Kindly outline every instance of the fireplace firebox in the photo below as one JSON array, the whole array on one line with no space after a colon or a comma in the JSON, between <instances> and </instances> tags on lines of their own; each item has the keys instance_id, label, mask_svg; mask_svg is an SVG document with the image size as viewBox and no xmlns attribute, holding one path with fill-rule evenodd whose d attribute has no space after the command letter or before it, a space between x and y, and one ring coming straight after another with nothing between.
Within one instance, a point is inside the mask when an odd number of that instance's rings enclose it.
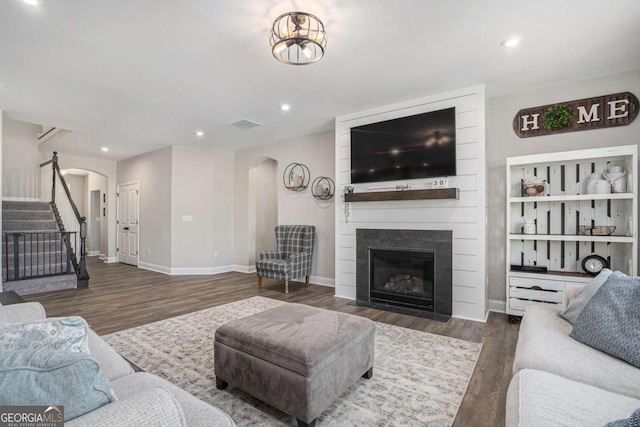
<instances>
[{"instance_id":1,"label":"fireplace firebox","mask_svg":"<svg viewBox=\"0 0 640 427\"><path fill-rule=\"evenodd\" d=\"M433 303L435 284L435 251L403 250L393 250L369 248L370 268L370 302L393 303L412 308L420 308L433 311Z\"/></svg>"},{"instance_id":2,"label":"fireplace firebox","mask_svg":"<svg viewBox=\"0 0 640 427\"><path fill-rule=\"evenodd\" d=\"M446 321L452 315L452 277L453 273L452 230L407 230L385 229L367 229L357 228L356 236L356 304L364 306Z\"/></svg>"}]
</instances>

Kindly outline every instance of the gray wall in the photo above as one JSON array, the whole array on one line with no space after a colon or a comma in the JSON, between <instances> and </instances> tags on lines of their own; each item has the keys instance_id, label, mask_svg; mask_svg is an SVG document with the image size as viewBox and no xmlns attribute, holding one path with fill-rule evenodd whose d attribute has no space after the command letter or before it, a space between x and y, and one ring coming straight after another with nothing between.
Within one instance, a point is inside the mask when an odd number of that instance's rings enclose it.
<instances>
[{"instance_id":1,"label":"gray wall","mask_svg":"<svg viewBox=\"0 0 640 427\"><path fill-rule=\"evenodd\" d=\"M158 266L167 267L171 265L171 212L172 164L172 147L161 149L125 160L117 162L117 185L139 181L140 196L139 201L139 216L140 220L139 235L139 262Z\"/></svg>"},{"instance_id":2,"label":"gray wall","mask_svg":"<svg viewBox=\"0 0 640 427\"><path fill-rule=\"evenodd\" d=\"M231 266L233 259L233 177L234 153L229 150L205 146L177 145L172 148L171 217L171 269L185 269L176 273L199 273L191 269L202 269L202 273L212 272L215 267ZM182 221L182 216L192 216L194 221L188 222Z\"/></svg>"},{"instance_id":3,"label":"gray wall","mask_svg":"<svg viewBox=\"0 0 640 427\"><path fill-rule=\"evenodd\" d=\"M39 200L40 196L39 190L40 186L40 164L44 162L38 149L37 134L42 131L42 127L34 124L13 120L4 114L2 118L3 125L2 168L2 174L4 178L2 184L2 197Z\"/></svg>"},{"instance_id":4,"label":"gray wall","mask_svg":"<svg viewBox=\"0 0 640 427\"><path fill-rule=\"evenodd\" d=\"M249 214L250 203L249 198L249 172L266 159L272 159L278 162L276 177L278 224L307 224L316 226L316 248L313 261L312 275L317 283L326 284L333 284L334 273L335 233L334 202L335 198L329 201L318 201L312 197L310 187L302 192L292 192L284 188L281 178L286 167L292 162L303 163L310 169L311 180L320 175L334 178L335 163L334 132L329 131L271 144L263 145L235 152L234 241L234 264L242 268L248 269L253 266L251 262L255 257L255 246L250 243Z\"/></svg>"},{"instance_id":5,"label":"gray wall","mask_svg":"<svg viewBox=\"0 0 640 427\"><path fill-rule=\"evenodd\" d=\"M640 118L626 126L520 139L513 131L512 124L515 115L520 109L628 91L640 96L640 69L630 72L558 86L489 99L488 106L487 138L488 144L487 157L489 168L489 208L490 212L488 229L489 241L489 300L505 300L506 240L505 226L506 218L506 157L515 156L635 144L640 144Z\"/></svg>"}]
</instances>

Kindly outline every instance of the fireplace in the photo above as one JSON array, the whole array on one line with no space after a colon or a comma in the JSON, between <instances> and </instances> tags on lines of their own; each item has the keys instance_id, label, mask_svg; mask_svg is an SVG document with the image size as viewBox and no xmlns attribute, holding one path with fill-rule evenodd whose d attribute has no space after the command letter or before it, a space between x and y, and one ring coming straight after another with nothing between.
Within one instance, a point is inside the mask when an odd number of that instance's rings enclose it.
<instances>
[{"instance_id":1,"label":"fireplace","mask_svg":"<svg viewBox=\"0 0 640 427\"><path fill-rule=\"evenodd\" d=\"M396 250L369 248L370 268L369 280L370 288L370 301L386 303L392 303L413 308L424 308L428 310L433 310L433 300L435 285L435 268L434 251L428 250Z\"/></svg>"},{"instance_id":2,"label":"fireplace","mask_svg":"<svg viewBox=\"0 0 640 427\"><path fill-rule=\"evenodd\" d=\"M356 304L437 319L446 320L452 315L452 230L401 230L379 229L356 229Z\"/></svg>"}]
</instances>

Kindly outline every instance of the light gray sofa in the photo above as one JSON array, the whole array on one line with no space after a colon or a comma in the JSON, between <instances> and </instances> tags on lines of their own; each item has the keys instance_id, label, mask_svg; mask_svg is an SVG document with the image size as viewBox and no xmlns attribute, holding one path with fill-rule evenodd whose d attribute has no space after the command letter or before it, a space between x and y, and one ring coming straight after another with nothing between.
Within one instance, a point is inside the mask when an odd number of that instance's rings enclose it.
<instances>
[{"instance_id":1,"label":"light gray sofa","mask_svg":"<svg viewBox=\"0 0 640 427\"><path fill-rule=\"evenodd\" d=\"M557 315L557 310L543 306L532 306L527 309L522 319L513 367L513 376L508 391L506 405L506 426L603 426L608 422L628 418L640 405L640 370L628 363L580 343L569 336L573 326ZM568 286L565 292L563 307L580 290L582 286Z\"/></svg>"},{"instance_id":2,"label":"light gray sofa","mask_svg":"<svg viewBox=\"0 0 640 427\"><path fill-rule=\"evenodd\" d=\"M235 425L232 419L224 412L198 399L187 392L159 377L148 373L134 372L129 363L93 331L89 330L89 349L91 354L99 363L104 373L110 381L117 400L65 423L67 427L90 426L216 426L226 427ZM23 303L14 305L0 306L0 324L26 322L46 318L46 312L40 303Z\"/></svg>"}]
</instances>

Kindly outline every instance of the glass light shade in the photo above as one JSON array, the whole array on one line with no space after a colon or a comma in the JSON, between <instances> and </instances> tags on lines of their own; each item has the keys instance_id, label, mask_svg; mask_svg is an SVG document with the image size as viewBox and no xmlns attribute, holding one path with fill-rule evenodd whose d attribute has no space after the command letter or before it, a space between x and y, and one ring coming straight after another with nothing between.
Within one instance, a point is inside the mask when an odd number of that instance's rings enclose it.
<instances>
[{"instance_id":1,"label":"glass light shade","mask_svg":"<svg viewBox=\"0 0 640 427\"><path fill-rule=\"evenodd\" d=\"M323 57L325 48L327 43L327 39L323 23L316 16L303 12L290 12L280 16L275 20L270 33L270 43L272 47L272 53L276 59L286 64L299 65L303 65L316 62Z\"/></svg>"}]
</instances>

